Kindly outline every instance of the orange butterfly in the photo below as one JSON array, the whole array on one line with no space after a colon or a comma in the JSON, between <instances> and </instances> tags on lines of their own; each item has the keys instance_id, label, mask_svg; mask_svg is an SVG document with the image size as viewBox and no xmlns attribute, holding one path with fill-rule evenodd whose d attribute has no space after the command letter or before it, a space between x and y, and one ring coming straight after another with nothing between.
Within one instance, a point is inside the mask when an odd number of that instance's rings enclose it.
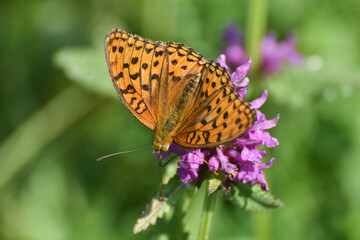
<instances>
[{"instance_id":1,"label":"orange butterfly","mask_svg":"<svg viewBox=\"0 0 360 240\"><path fill-rule=\"evenodd\" d=\"M255 112L248 103L239 97L227 71L217 63L211 61L207 61L204 57L185 45L171 42L152 41L136 35L131 35L120 29L112 29L106 36L105 43L106 59L108 68L114 87L125 105L140 122L155 132L155 138L153 143L154 153L160 153L168 150L169 146L172 142L184 147L195 148L204 148L213 147L233 140L249 129L256 120Z\"/></svg>"}]
</instances>

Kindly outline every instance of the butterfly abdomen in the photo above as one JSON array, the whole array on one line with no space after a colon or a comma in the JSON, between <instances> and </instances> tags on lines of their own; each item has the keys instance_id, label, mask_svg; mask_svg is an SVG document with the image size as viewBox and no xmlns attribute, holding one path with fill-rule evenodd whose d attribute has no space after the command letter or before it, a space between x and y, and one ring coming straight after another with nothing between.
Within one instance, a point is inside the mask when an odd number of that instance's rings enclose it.
<instances>
[{"instance_id":1,"label":"butterfly abdomen","mask_svg":"<svg viewBox=\"0 0 360 240\"><path fill-rule=\"evenodd\" d=\"M190 78L181 93L179 98L173 102L168 102L169 106L167 108L169 112L158 116L160 117L164 117L163 119L159 119L159 125L157 125L155 132L154 149L167 147L173 142L173 138L176 134L188 112L192 107L195 100L195 94L199 86L199 83L201 78L201 74L197 73Z\"/></svg>"}]
</instances>

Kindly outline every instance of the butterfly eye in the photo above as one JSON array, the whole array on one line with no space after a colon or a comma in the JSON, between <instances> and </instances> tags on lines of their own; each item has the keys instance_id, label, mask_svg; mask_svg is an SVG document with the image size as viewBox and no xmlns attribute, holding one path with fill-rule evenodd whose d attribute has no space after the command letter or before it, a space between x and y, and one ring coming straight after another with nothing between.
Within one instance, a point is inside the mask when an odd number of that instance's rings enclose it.
<instances>
[{"instance_id":1,"label":"butterfly eye","mask_svg":"<svg viewBox=\"0 0 360 240\"><path fill-rule=\"evenodd\" d=\"M166 123L166 127L169 127L173 125L174 124L174 120L172 119L168 120Z\"/></svg>"}]
</instances>

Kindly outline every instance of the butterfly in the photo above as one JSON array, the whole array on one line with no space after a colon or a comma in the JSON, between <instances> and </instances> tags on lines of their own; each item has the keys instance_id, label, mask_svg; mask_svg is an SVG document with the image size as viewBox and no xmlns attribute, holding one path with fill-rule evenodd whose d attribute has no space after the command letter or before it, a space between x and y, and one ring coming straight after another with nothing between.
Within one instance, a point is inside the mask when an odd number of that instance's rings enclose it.
<instances>
[{"instance_id":1,"label":"butterfly","mask_svg":"<svg viewBox=\"0 0 360 240\"><path fill-rule=\"evenodd\" d=\"M155 132L155 137L153 143L153 153L159 153L167 151L172 142L186 148L207 148L217 146L235 139L251 127L256 120L255 109L238 95L227 71L217 63L207 60L200 54L183 44L171 42L152 41L137 35L130 34L121 29L113 29L107 33L105 40L105 50L107 66L114 86L123 103L140 122Z\"/></svg>"}]
</instances>

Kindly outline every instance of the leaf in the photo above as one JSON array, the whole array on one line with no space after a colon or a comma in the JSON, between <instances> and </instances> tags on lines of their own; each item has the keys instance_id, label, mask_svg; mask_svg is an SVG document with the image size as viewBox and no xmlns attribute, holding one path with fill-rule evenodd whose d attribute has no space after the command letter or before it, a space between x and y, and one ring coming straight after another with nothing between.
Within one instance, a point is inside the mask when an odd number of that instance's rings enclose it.
<instances>
[{"instance_id":1,"label":"leaf","mask_svg":"<svg viewBox=\"0 0 360 240\"><path fill-rule=\"evenodd\" d=\"M151 225L155 225L158 218L163 218L166 213L169 213L175 203L185 192L185 188L178 177L176 176L169 180L169 182L165 185L163 185L163 200L159 200L159 194L153 197L150 203L146 205L145 209L140 216L137 221L133 229L133 233L135 234L145 230Z\"/></svg>"},{"instance_id":2,"label":"leaf","mask_svg":"<svg viewBox=\"0 0 360 240\"><path fill-rule=\"evenodd\" d=\"M167 239L178 240L189 239L189 233L185 229L185 225L184 218L185 214L189 211L188 207L191 200L188 194L186 194L190 191L185 191L183 195L179 198L174 206L170 208L170 213L166 213L162 221L157 222L157 226L149 229L147 234L153 238L151 239ZM166 229L166 231L163 230Z\"/></svg>"},{"instance_id":3,"label":"leaf","mask_svg":"<svg viewBox=\"0 0 360 240\"><path fill-rule=\"evenodd\" d=\"M220 172L218 173L211 173L211 175L209 177L207 192L208 194L209 195L213 193L221 186L223 186L225 189L225 184L224 184L227 178L228 177L224 174Z\"/></svg>"},{"instance_id":4,"label":"leaf","mask_svg":"<svg viewBox=\"0 0 360 240\"><path fill-rule=\"evenodd\" d=\"M220 179L216 178L213 178L209 179L208 183L208 187L207 191L208 195L212 194L213 193L221 186L222 182Z\"/></svg>"},{"instance_id":5,"label":"leaf","mask_svg":"<svg viewBox=\"0 0 360 240\"><path fill-rule=\"evenodd\" d=\"M275 199L270 192L264 191L261 188L259 184L255 185L247 184L239 184L232 187L230 195L228 196L229 200L233 202L235 205L239 206L245 210L250 211L262 211L272 209L279 207L283 205L279 199Z\"/></svg>"},{"instance_id":6,"label":"leaf","mask_svg":"<svg viewBox=\"0 0 360 240\"><path fill-rule=\"evenodd\" d=\"M111 83L111 80L106 67L105 57L104 50L99 48L93 47L66 47L58 51L54 56L53 60L56 65L63 69L66 76L71 80L83 86L84 87L103 95L116 97L116 94Z\"/></svg>"},{"instance_id":7,"label":"leaf","mask_svg":"<svg viewBox=\"0 0 360 240\"><path fill-rule=\"evenodd\" d=\"M150 223L151 225L155 225L158 218L162 218L164 214L170 210L170 207L166 201L162 201L158 199L154 198L153 198L150 203L146 206L145 210L138 219L136 224L135 225L133 230L134 234L138 233L141 231L145 230L149 227Z\"/></svg>"}]
</instances>

